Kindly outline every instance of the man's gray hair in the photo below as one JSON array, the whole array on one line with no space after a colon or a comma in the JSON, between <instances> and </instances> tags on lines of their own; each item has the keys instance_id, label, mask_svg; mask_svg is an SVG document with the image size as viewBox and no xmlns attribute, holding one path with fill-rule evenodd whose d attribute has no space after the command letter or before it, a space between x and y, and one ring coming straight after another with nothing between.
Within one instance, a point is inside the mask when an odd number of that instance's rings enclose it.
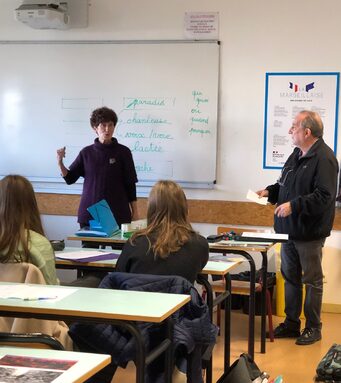
<instances>
[{"instance_id":1,"label":"man's gray hair","mask_svg":"<svg viewBox=\"0 0 341 383\"><path fill-rule=\"evenodd\" d=\"M301 122L301 126L304 128L309 128L311 132L312 136L319 138L323 137L323 132L324 128L323 123L319 114L315 112L306 110L304 110L299 113L305 115L303 120Z\"/></svg>"}]
</instances>

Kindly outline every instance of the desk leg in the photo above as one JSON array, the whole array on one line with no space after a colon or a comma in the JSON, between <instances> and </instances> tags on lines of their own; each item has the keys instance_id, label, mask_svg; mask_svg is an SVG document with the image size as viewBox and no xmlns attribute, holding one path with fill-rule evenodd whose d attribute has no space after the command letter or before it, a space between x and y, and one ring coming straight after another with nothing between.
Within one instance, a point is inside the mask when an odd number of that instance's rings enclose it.
<instances>
[{"instance_id":1,"label":"desk leg","mask_svg":"<svg viewBox=\"0 0 341 383\"><path fill-rule=\"evenodd\" d=\"M267 308L266 303L267 281L267 271L268 265L267 252L265 251L261 253L262 255L262 280L261 301L261 353L265 353L266 351L266 324Z\"/></svg>"},{"instance_id":2,"label":"desk leg","mask_svg":"<svg viewBox=\"0 0 341 383\"><path fill-rule=\"evenodd\" d=\"M173 365L173 344L172 340L173 334L173 321L171 317L169 317L166 321L167 330L166 331L167 337L170 341L170 344L165 352L165 383L172 383L172 375L174 366Z\"/></svg>"},{"instance_id":3,"label":"desk leg","mask_svg":"<svg viewBox=\"0 0 341 383\"><path fill-rule=\"evenodd\" d=\"M255 330L255 277L256 271L254 259L252 257L247 251L237 250L231 250L233 253L241 255L247 259L249 263L250 267L250 288L249 311L249 325L248 348L248 353L254 360L254 352Z\"/></svg>"},{"instance_id":4,"label":"desk leg","mask_svg":"<svg viewBox=\"0 0 341 383\"><path fill-rule=\"evenodd\" d=\"M132 335L135 339L136 343L136 359L135 363L136 367L136 383L144 383L145 381L145 367L146 353L143 341L140 331L133 325L125 322L124 326Z\"/></svg>"},{"instance_id":5,"label":"desk leg","mask_svg":"<svg viewBox=\"0 0 341 383\"><path fill-rule=\"evenodd\" d=\"M254 353L255 331L255 274L256 272L254 260L252 259L253 260L249 260L250 266L250 290L249 311L249 333L248 348L248 352L252 359L254 359Z\"/></svg>"},{"instance_id":6,"label":"desk leg","mask_svg":"<svg viewBox=\"0 0 341 383\"><path fill-rule=\"evenodd\" d=\"M199 274L197 278L197 282L204 286L204 287L206 291L206 296L207 304L209 311L211 321L213 321L213 293L212 288L208 280L203 276ZM212 383L212 378L213 378L212 374L213 356L211 356L206 369L206 383Z\"/></svg>"},{"instance_id":7,"label":"desk leg","mask_svg":"<svg viewBox=\"0 0 341 383\"><path fill-rule=\"evenodd\" d=\"M225 301L225 331L224 358L224 372L226 373L230 365L230 355L231 333L231 298L232 300L231 291L231 278L229 273L225 275L226 289L227 290L229 294Z\"/></svg>"}]
</instances>

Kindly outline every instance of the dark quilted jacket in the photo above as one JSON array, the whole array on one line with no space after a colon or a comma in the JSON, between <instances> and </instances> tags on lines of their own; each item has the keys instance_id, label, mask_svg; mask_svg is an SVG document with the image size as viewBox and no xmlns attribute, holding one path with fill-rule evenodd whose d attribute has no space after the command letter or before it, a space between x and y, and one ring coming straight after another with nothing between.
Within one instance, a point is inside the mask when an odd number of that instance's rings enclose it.
<instances>
[{"instance_id":1,"label":"dark quilted jacket","mask_svg":"<svg viewBox=\"0 0 341 383\"><path fill-rule=\"evenodd\" d=\"M183 364L183 358L189 362L187 370L188 382L202 383L201 370L201 351L214 342L217 334L217 328L210 320L208 308L192 284L182 277L174 276L164 276L145 274L138 274L114 272L105 277L99 287L126 290L187 294L191 295L191 301L179 310L173 314L174 326L173 342L177 364ZM72 338L82 351L104 353L112 355L112 364L125 367L128 361L135 359L135 347L133 339L129 333L119 327L106 324L93 324L75 323L70 328L70 334ZM138 325L144 339L146 350L150 349L156 341L159 342L161 326L141 321ZM147 382L154 383L163 381L162 371L159 366L163 363L153 363L147 369Z\"/></svg>"}]
</instances>

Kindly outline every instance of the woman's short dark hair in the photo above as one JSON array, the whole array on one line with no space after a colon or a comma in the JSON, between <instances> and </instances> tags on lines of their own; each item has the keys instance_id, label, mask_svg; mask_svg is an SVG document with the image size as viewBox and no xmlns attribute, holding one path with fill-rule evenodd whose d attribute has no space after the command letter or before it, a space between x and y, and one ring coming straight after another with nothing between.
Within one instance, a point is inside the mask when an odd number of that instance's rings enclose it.
<instances>
[{"instance_id":1,"label":"woman's short dark hair","mask_svg":"<svg viewBox=\"0 0 341 383\"><path fill-rule=\"evenodd\" d=\"M115 127L118 121L118 118L115 112L111 109L107 107L102 107L94 110L91 115L90 120L91 127L94 128L98 127L101 123L104 123L113 122Z\"/></svg>"}]
</instances>

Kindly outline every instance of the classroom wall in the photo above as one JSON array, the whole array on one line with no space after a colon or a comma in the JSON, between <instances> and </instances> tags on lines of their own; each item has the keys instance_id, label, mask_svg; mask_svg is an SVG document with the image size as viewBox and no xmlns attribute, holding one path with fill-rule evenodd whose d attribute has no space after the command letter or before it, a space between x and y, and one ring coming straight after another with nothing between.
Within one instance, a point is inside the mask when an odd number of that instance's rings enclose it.
<instances>
[{"instance_id":1,"label":"classroom wall","mask_svg":"<svg viewBox=\"0 0 341 383\"><path fill-rule=\"evenodd\" d=\"M211 200L244 201L247 189L257 190L278 179L279 170L262 170L265 73L279 71L341 71L340 25L341 4L340 0L257 0L173 0L169 2L154 0L92 0L89 12L89 24L87 28L64 31L34 30L14 20L13 11L21 2L12 0L1 0L0 25L0 40L126 40L183 39L183 20L185 11L218 11L220 20L221 58L219 116L217 158L217 184L215 190L186 190L187 198ZM332 249L325 252L324 265L327 278L324 301L328 305L341 304L341 298L335 292L340 287L341 261L341 233L335 230L326 244ZM75 216L64 216L44 215L44 222L50 236L65 237L77 228ZM217 224L197 225L204 235L215 232ZM46 125L48 131L48 121L43 121ZM340 134L338 145L340 149Z\"/></svg>"}]
</instances>

